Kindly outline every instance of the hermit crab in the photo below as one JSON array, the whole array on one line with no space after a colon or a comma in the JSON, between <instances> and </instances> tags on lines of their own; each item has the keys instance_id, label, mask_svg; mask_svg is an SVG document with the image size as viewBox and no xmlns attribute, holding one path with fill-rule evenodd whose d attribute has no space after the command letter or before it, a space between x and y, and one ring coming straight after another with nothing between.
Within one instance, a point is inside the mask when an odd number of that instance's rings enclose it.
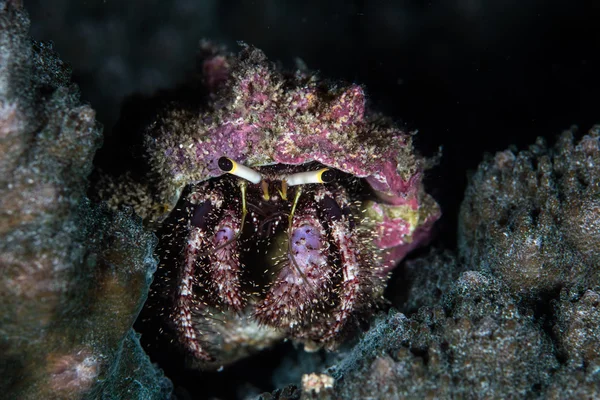
<instances>
[{"instance_id":1,"label":"hermit crab","mask_svg":"<svg viewBox=\"0 0 600 400\"><path fill-rule=\"evenodd\" d=\"M140 179L128 174L104 182L101 194L112 206L131 205L158 234L160 264L144 316L153 318L164 336L186 355L192 365L202 368L224 365L286 338L304 344L306 349L336 348L374 309L381 299L389 272L406 253L426 240L440 213L436 202L422 189L423 160L413 150L410 135L385 118L366 109L364 89L360 86L325 83L307 71L284 73L268 62L262 52L247 46L236 56L215 52L205 54L201 68L207 103L201 108L177 102L165 107L145 131L143 148L149 171Z\"/></svg>"}]
</instances>

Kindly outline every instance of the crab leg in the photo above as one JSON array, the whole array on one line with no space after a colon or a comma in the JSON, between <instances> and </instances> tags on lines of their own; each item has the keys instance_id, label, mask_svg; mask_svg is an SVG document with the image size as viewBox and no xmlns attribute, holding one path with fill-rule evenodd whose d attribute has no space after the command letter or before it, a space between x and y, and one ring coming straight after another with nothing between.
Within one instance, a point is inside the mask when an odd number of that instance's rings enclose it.
<instances>
[{"instance_id":1,"label":"crab leg","mask_svg":"<svg viewBox=\"0 0 600 400\"><path fill-rule=\"evenodd\" d=\"M216 297L217 301L238 312L242 310L244 306L244 300L240 288L240 276L239 249L237 244L237 240L240 236L242 232L247 214L246 195L247 183L241 180L240 185L242 208L241 217L239 217L235 211L230 209L226 211L216 228L212 246L209 251L205 251L204 254L210 253L207 269L210 275L211 289L211 294Z\"/></svg>"},{"instance_id":2,"label":"crab leg","mask_svg":"<svg viewBox=\"0 0 600 400\"><path fill-rule=\"evenodd\" d=\"M212 242L215 250L210 253L207 269L210 276L210 293L226 306L236 311L241 311L244 306L244 300L240 288L240 273L239 254L237 242L231 239L237 238L241 229L243 218L241 219L231 210L227 210L220 221L216 228Z\"/></svg>"},{"instance_id":3,"label":"crab leg","mask_svg":"<svg viewBox=\"0 0 600 400\"><path fill-rule=\"evenodd\" d=\"M319 310L318 306L327 298L326 294L331 282L333 271L328 265L328 248L326 240L326 231L317 217L314 209L301 210L294 216L290 218L290 226L288 232L288 246L287 259L276 280L267 293L265 299L258 304L254 315L257 319L266 324L293 329L299 325L310 323L311 317Z\"/></svg>"},{"instance_id":4,"label":"crab leg","mask_svg":"<svg viewBox=\"0 0 600 400\"><path fill-rule=\"evenodd\" d=\"M209 361L213 359L201 345L197 336L201 331L194 328L192 316L194 311L204 308L201 302L195 297L193 289L194 283L198 284L197 275L207 275L206 284L201 284L211 297L227 307L240 311L244 305L239 283L239 258L237 242L247 214L245 197L246 191L246 183L241 183L242 203L242 212L240 217L233 208L221 212L222 202L214 200L223 196L217 189L208 190L204 188L205 192L201 195L200 199L196 198L194 202L201 201L195 208L191 217L188 238L184 251L183 270L180 272L176 294L174 322L177 328L181 343L199 359ZM218 216L218 223L214 226ZM197 265L201 267L198 271Z\"/></svg>"},{"instance_id":5,"label":"crab leg","mask_svg":"<svg viewBox=\"0 0 600 400\"><path fill-rule=\"evenodd\" d=\"M175 312L173 318L176 326L180 341L196 358L208 361L214 360L209 353L203 348L198 339L196 330L193 325L192 316L192 307L196 306L193 294L193 285L198 254L208 245L207 234L206 230L207 226L207 220L213 208L211 201L206 201L196 208L192 222L193 225L190 230L184 252L184 265L179 277L178 281L175 305Z\"/></svg>"},{"instance_id":6,"label":"crab leg","mask_svg":"<svg viewBox=\"0 0 600 400\"><path fill-rule=\"evenodd\" d=\"M360 254L357 250L360 245L353 229L351 229L351 222L348 216L344 215L339 206L334 200L327 196L322 201L329 224L331 237L338 249L342 273L342 280L339 290L340 303L334 311L333 323L325 332L321 337L320 341L325 342L329 341L339 334L354 311L358 309L362 302L365 294L365 291L363 283L365 280L362 274Z\"/></svg>"}]
</instances>

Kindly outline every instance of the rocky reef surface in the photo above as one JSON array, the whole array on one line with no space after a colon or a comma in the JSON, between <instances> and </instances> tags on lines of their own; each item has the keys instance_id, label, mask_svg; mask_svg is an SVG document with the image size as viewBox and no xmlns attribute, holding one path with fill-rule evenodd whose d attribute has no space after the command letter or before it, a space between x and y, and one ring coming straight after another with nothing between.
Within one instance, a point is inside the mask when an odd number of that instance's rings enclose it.
<instances>
[{"instance_id":1,"label":"rocky reef surface","mask_svg":"<svg viewBox=\"0 0 600 400\"><path fill-rule=\"evenodd\" d=\"M32 41L28 36L28 18L17 1L1 1L0 7L0 269L2 278L0 282L0 391L5 399L164 398L170 391L170 383L150 362L131 327L144 302L156 263L152 252L157 240L143 230L140 219L127 212L111 212L104 206L90 204L85 195L94 153L101 143L101 127L96 121L93 109L79 101L78 89L70 80L70 69L54 53L50 44Z\"/></svg>"},{"instance_id":2,"label":"rocky reef surface","mask_svg":"<svg viewBox=\"0 0 600 400\"><path fill-rule=\"evenodd\" d=\"M376 318L358 342L331 354L297 354L292 369L287 361L270 373L278 390L258 396L256 389L238 390L239 398L286 399L515 398L597 398L600 392L600 180L600 126L585 134L567 130L551 147L541 139L526 150L510 149L485 158L470 180L459 218L459 247L456 251L433 249L429 254L404 262L402 279L389 289L393 310ZM28 38L28 20L20 1L0 1L0 350L1 394L8 399L52 399L107 398L148 399L189 398L181 389L172 395L172 384L144 353L132 326L144 302L157 262L152 253L157 241L131 210L113 211L86 198L92 160L103 139L93 108L80 102L78 90L71 82L69 67L60 60L51 45Z\"/></svg>"},{"instance_id":3,"label":"rocky reef surface","mask_svg":"<svg viewBox=\"0 0 600 400\"><path fill-rule=\"evenodd\" d=\"M474 268L496 275L520 297L536 300L566 287L574 287L583 290L600 284L600 217L600 158L599 143L600 128L596 127L576 142L573 131L564 132L551 149L541 138L526 151L506 150L488 158L481 164L468 187L461 211L459 230L461 256Z\"/></svg>"}]
</instances>

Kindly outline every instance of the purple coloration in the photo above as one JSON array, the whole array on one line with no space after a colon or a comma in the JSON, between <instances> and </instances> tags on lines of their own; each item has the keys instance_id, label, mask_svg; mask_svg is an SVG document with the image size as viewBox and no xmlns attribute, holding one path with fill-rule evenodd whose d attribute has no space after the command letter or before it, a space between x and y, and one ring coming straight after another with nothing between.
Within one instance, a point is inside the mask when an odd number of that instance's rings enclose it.
<instances>
[{"instance_id":1,"label":"purple coloration","mask_svg":"<svg viewBox=\"0 0 600 400\"><path fill-rule=\"evenodd\" d=\"M224 156L253 169L276 164L282 166L319 164L335 169L355 178L363 178L364 186L370 188L376 201L363 204L372 231L377 233L374 243L382 252L387 272L412 249L427 241L432 225L440 216L439 205L424 191L422 182L424 160L413 151L411 135L384 118L366 108L366 97L363 87L355 84L330 86L318 81L313 75L298 71L293 74L283 73L269 63L263 53L251 47L245 47L238 56L225 55L206 47L203 70L209 102L204 109L193 111L172 107L163 111L148 130L146 138L146 153L152 172L137 186L126 180L106 189L111 204L127 203L152 226L158 226L171 212L185 187L223 175L216 160ZM141 198L132 202L131 197Z\"/></svg>"},{"instance_id":2,"label":"purple coloration","mask_svg":"<svg viewBox=\"0 0 600 400\"><path fill-rule=\"evenodd\" d=\"M292 250L291 254L300 268L305 267L309 267L312 265L321 265L326 261L321 252L322 242L324 240L319 233L318 229L310 225L304 225L294 230L291 241Z\"/></svg>"},{"instance_id":3,"label":"purple coloration","mask_svg":"<svg viewBox=\"0 0 600 400\"><path fill-rule=\"evenodd\" d=\"M229 227L221 227L221 229L216 233L215 238L215 243L224 243L233 238L234 234L231 228Z\"/></svg>"},{"instance_id":4,"label":"purple coloration","mask_svg":"<svg viewBox=\"0 0 600 400\"><path fill-rule=\"evenodd\" d=\"M260 140L260 135L256 126L234 121L226 124L216 129L210 139L195 143L196 153L196 159L198 163L207 165L209 172L212 176L217 176L222 173L218 167L217 162L220 157L225 154L240 163L244 163L250 150Z\"/></svg>"},{"instance_id":5,"label":"purple coloration","mask_svg":"<svg viewBox=\"0 0 600 400\"><path fill-rule=\"evenodd\" d=\"M350 125L362 121L364 117L365 107L365 94L362 88L357 85L352 85L347 89L336 99L332 103L329 108L324 114L323 118L329 120L342 126Z\"/></svg>"}]
</instances>

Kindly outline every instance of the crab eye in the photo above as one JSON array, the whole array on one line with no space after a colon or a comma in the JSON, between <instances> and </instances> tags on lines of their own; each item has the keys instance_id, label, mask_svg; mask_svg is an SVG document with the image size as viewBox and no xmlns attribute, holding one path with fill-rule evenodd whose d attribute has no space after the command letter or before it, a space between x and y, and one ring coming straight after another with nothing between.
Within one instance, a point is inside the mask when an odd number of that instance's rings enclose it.
<instances>
[{"instance_id":1,"label":"crab eye","mask_svg":"<svg viewBox=\"0 0 600 400\"><path fill-rule=\"evenodd\" d=\"M318 183L328 183L332 181L335 176L335 172L327 167L317 171L311 171L298 173L289 175L284 178L288 186L292 186L305 184Z\"/></svg>"},{"instance_id":2,"label":"crab eye","mask_svg":"<svg viewBox=\"0 0 600 400\"><path fill-rule=\"evenodd\" d=\"M220 169L224 172L234 175L247 180L255 184L261 183L262 178L261 174L254 170L243 165L239 164L233 160L227 157L221 157L218 161L218 165Z\"/></svg>"}]
</instances>

